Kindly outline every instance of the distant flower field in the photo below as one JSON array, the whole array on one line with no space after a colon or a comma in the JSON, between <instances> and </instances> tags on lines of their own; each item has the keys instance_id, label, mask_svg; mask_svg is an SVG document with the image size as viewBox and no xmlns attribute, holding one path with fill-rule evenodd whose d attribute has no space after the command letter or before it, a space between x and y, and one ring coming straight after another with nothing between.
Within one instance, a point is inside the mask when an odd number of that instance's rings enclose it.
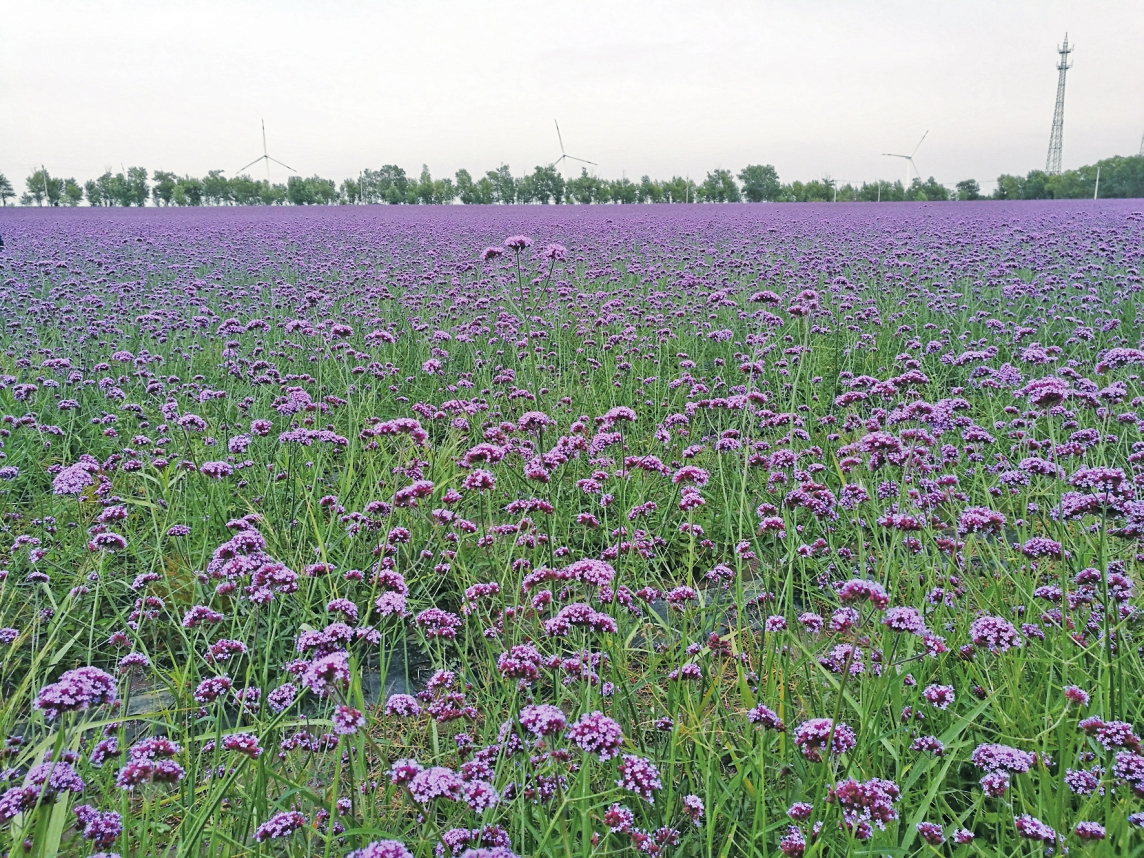
<instances>
[{"instance_id":1,"label":"distant flower field","mask_svg":"<svg viewBox=\"0 0 1144 858\"><path fill-rule=\"evenodd\" d=\"M1144 552L1144 205L1132 200L1100 203L564 208L0 212L0 845L15 856L220 855L478 858L549 856L1144 855L1144 689L1139 579Z\"/></svg>"}]
</instances>

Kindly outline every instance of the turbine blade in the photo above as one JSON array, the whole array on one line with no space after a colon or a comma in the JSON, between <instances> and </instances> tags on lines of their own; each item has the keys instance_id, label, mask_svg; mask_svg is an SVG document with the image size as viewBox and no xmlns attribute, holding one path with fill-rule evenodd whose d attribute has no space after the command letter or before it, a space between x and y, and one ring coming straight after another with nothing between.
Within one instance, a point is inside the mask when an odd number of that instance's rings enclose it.
<instances>
[{"instance_id":1,"label":"turbine blade","mask_svg":"<svg viewBox=\"0 0 1144 858\"><path fill-rule=\"evenodd\" d=\"M264 155L268 155L268 152L266 140L266 136L264 120L261 120L262 134L263 138L264 150Z\"/></svg>"},{"instance_id":2,"label":"turbine blade","mask_svg":"<svg viewBox=\"0 0 1144 858\"><path fill-rule=\"evenodd\" d=\"M562 154L563 155L565 151L563 146L561 133L557 122L554 118L554 123L556 127L559 142Z\"/></svg>"},{"instance_id":3,"label":"turbine blade","mask_svg":"<svg viewBox=\"0 0 1144 858\"><path fill-rule=\"evenodd\" d=\"M280 161L269 156L266 156L268 160L278 164L293 172L297 173L298 171Z\"/></svg>"},{"instance_id":4,"label":"turbine blade","mask_svg":"<svg viewBox=\"0 0 1144 858\"><path fill-rule=\"evenodd\" d=\"M923 136L911 154L911 159L918 150L926 138L928 134L928 129L923 135Z\"/></svg>"},{"instance_id":5,"label":"turbine blade","mask_svg":"<svg viewBox=\"0 0 1144 858\"><path fill-rule=\"evenodd\" d=\"M573 156L565 156L569 159L596 166L598 166L598 164L589 160L584 159Z\"/></svg>"},{"instance_id":6,"label":"turbine blade","mask_svg":"<svg viewBox=\"0 0 1144 858\"><path fill-rule=\"evenodd\" d=\"M235 175L240 175L244 169L245 170L263 160L269 156L264 155L257 158L253 161L239 169L239 170L235 172Z\"/></svg>"}]
</instances>

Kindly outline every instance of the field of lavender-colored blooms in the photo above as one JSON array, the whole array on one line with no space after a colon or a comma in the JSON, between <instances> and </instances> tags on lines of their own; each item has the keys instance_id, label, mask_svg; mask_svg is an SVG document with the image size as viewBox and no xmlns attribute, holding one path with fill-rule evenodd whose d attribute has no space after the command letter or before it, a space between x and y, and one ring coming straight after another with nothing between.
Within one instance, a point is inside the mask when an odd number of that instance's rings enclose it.
<instances>
[{"instance_id":1,"label":"field of lavender-colored blooms","mask_svg":"<svg viewBox=\"0 0 1144 858\"><path fill-rule=\"evenodd\" d=\"M645 207L0 212L0 805L0 843L14 855L480 857L597 856L1144 855L1144 709L1138 577L1144 557L1144 279L1144 203L1127 202Z\"/></svg>"}]
</instances>

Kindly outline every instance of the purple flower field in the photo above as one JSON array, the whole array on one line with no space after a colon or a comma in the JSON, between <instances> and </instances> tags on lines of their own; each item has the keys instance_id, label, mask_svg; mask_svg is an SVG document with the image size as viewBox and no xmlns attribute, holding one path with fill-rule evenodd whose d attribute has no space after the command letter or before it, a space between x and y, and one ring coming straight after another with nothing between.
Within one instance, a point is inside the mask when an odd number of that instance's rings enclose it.
<instances>
[{"instance_id":1,"label":"purple flower field","mask_svg":"<svg viewBox=\"0 0 1144 858\"><path fill-rule=\"evenodd\" d=\"M1144 854L1144 712L1138 580L1144 557L1144 201L1055 203L273 210L0 211L0 845L15 856L222 855L489 858L602 855L741 856Z\"/></svg>"}]
</instances>

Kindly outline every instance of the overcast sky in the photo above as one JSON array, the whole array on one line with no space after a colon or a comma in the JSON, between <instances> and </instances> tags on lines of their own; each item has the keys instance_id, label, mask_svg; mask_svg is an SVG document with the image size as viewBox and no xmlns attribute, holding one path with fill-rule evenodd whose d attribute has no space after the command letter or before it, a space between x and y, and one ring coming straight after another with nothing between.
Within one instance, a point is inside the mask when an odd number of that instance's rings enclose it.
<instances>
[{"instance_id":1,"label":"overcast sky","mask_svg":"<svg viewBox=\"0 0 1144 858\"><path fill-rule=\"evenodd\" d=\"M0 0L0 168L20 191L33 165L82 180L126 164L200 175L215 167L231 174L263 152L259 120L265 118L270 154L303 173L339 179L392 162L415 174L425 162L437 178L465 167L475 174L507 162L518 175L561 154L552 120L559 120L567 153L598 162L600 176L703 177L709 169L770 162L784 180L830 176L844 182L903 177L903 163L880 153L909 152L928 129L915 161L922 173L949 185L968 176L985 180L1044 167L1057 83L1056 48L1066 33L1076 46L1065 103L1064 167L1075 167L1109 155L1138 153L1144 131L1144 3L1139 0L1030 0L727 2L720 0L561 2L342 0ZM284 182L287 172L274 165L272 178Z\"/></svg>"}]
</instances>

